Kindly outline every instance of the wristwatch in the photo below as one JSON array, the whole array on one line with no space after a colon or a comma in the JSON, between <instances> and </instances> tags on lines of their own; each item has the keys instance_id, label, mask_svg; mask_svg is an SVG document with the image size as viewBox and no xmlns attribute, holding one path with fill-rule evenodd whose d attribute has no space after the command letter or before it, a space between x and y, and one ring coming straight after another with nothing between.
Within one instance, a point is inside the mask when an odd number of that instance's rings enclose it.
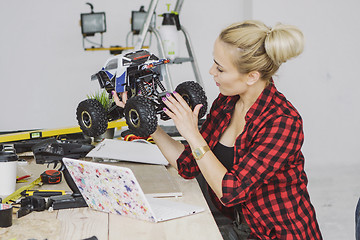
<instances>
[{"instance_id":1,"label":"wristwatch","mask_svg":"<svg viewBox=\"0 0 360 240\"><path fill-rule=\"evenodd\" d=\"M207 145L205 146L204 146L197 148L194 150L192 152L193 155L196 160L200 160L206 152L210 150L209 146Z\"/></svg>"}]
</instances>

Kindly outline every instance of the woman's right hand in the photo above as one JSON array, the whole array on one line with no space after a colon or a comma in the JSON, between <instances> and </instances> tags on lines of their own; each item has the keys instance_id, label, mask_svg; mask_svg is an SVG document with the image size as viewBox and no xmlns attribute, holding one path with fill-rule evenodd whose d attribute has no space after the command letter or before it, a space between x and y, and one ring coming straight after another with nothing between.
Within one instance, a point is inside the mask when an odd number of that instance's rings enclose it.
<instances>
[{"instance_id":1,"label":"woman's right hand","mask_svg":"<svg viewBox=\"0 0 360 240\"><path fill-rule=\"evenodd\" d=\"M120 93L121 101L117 93L115 92L117 91L112 91L112 94L114 101L116 105L122 108L124 108L127 100L127 91Z\"/></svg>"}]
</instances>

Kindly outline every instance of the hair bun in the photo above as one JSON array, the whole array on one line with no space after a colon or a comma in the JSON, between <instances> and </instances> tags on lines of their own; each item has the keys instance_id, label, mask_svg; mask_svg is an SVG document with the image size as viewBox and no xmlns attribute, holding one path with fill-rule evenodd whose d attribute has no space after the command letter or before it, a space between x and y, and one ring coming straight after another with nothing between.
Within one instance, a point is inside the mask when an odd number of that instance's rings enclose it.
<instances>
[{"instance_id":1,"label":"hair bun","mask_svg":"<svg viewBox=\"0 0 360 240\"><path fill-rule=\"evenodd\" d=\"M265 39L265 50L269 57L273 60L275 64L280 65L290 59L299 55L303 52L304 46L304 37L302 33L296 26L280 24L277 24L266 33L267 35Z\"/></svg>"}]
</instances>

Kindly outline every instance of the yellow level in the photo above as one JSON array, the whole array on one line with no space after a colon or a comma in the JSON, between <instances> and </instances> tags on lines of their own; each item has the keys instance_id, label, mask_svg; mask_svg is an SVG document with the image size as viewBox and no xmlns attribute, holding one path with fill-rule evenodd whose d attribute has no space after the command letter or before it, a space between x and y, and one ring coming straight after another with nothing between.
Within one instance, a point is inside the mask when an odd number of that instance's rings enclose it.
<instances>
[{"instance_id":1,"label":"yellow level","mask_svg":"<svg viewBox=\"0 0 360 240\"><path fill-rule=\"evenodd\" d=\"M134 49L134 47L111 47L107 48L101 47L95 48L95 47L93 48L86 48L83 50L88 51L97 51L108 50L112 51L121 50L127 50ZM148 46L144 46L141 48L149 48Z\"/></svg>"},{"instance_id":2,"label":"yellow level","mask_svg":"<svg viewBox=\"0 0 360 240\"><path fill-rule=\"evenodd\" d=\"M42 185L41 178L40 176L39 178L38 178L30 184L22 187L18 189L13 193L8 196L2 200L2 203L10 203L19 199L20 197L21 199L21 192L25 191L26 190L32 189L35 185Z\"/></svg>"},{"instance_id":3,"label":"yellow level","mask_svg":"<svg viewBox=\"0 0 360 240\"><path fill-rule=\"evenodd\" d=\"M75 126L77 127L72 127L56 129L52 129L38 130L15 133L7 134L0 135L0 143L17 141L33 139L50 137L63 135L77 133L82 132L82 131L79 126ZM117 128L121 127L126 126L126 123L124 119L119 119L121 120L112 121L108 123L108 129L113 128Z\"/></svg>"}]
</instances>

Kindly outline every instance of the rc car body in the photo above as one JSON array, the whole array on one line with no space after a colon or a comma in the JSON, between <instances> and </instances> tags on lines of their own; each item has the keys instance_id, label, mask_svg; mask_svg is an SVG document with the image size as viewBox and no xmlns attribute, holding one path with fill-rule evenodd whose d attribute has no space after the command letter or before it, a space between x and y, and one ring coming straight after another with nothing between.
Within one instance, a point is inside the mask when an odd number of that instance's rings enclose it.
<instances>
[{"instance_id":1,"label":"rc car body","mask_svg":"<svg viewBox=\"0 0 360 240\"><path fill-rule=\"evenodd\" d=\"M93 80L98 80L100 87L105 89L109 94L110 99L112 96L112 91L116 91L117 95L127 91L128 99L125 105L124 109L113 104L107 112L103 107L100 102L94 99L88 99L81 102L77 108L77 119L81 129L87 136L96 136L100 135L106 131L108 121L119 119L125 116L126 122L130 130L137 136L146 137L153 133L156 129L158 120L158 116L163 120L169 120L168 116L163 111L165 105L162 101L162 97L169 93L163 85L162 67L171 60L165 59L160 59L146 50L138 50L127 54L114 56L108 59L100 71L90 77ZM204 104L199 114L199 119L205 115L207 107L207 99L204 91L200 85L193 81L188 81L182 83L175 89L187 102L192 109L198 104Z\"/></svg>"},{"instance_id":2,"label":"rc car body","mask_svg":"<svg viewBox=\"0 0 360 240\"><path fill-rule=\"evenodd\" d=\"M132 52L125 55L118 55L108 59L100 72L92 75L91 79L99 81L101 87L106 89L110 93L113 89L118 93L120 93L131 90L131 94L136 95L135 90L140 90L141 86L147 86L139 83L146 81L149 82L152 80L158 80L162 81L162 76L160 73L161 69L160 65L168 63L169 59L159 59L154 55L145 50L139 50L141 51Z\"/></svg>"}]
</instances>

